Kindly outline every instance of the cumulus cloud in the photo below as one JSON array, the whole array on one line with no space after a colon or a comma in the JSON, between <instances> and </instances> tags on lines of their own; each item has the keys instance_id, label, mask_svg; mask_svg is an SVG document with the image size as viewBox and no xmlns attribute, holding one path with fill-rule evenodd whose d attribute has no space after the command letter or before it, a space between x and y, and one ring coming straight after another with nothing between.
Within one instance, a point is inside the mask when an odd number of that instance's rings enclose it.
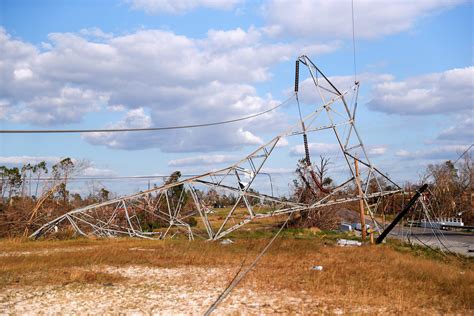
<instances>
[{"instance_id":1,"label":"cumulus cloud","mask_svg":"<svg viewBox=\"0 0 474 316\"><path fill-rule=\"evenodd\" d=\"M172 160L168 161L168 166L173 167L189 166L200 165L213 165L218 164L229 163L237 161L238 159L237 157L230 155L215 154L217 155L202 155Z\"/></svg>"},{"instance_id":2,"label":"cumulus cloud","mask_svg":"<svg viewBox=\"0 0 474 316\"><path fill-rule=\"evenodd\" d=\"M276 146L278 148L287 147L289 144L289 140L288 142L287 138L283 137L282 139L281 137Z\"/></svg>"},{"instance_id":3,"label":"cumulus cloud","mask_svg":"<svg viewBox=\"0 0 474 316\"><path fill-rule=\"evenodd\" d=\"M451 126L440 133L437 138L438 140L449 141L457 141L461 142L462 141L472 143L474 140L474 115L473 111L467 112L467 116L463 119L456 118L454 119L458 124Z\"/></svg>"},{"instance_id":4,"label":"cumulus cloud","mask_svg":"<svg viewBox=\"0 0 474 316\"><path fill-rule=\"evenodd\" d=\"M470 146L466 145L443 145L445 146L440 146L432 148L428 148L420 150L414 151L410 151L402 149L396 152L396 156L405 159L415 159L444 160L448 160L448 159L452 160L456 159L459 154L466 150Z\"/></svg>"},{"instance_id":5,"label":"cumulus cloud","mask_svg":"<svg viewBox=\"0 0 474 316\"><path fill-rule=\"evenodd\" d=\"M221 10L229 10L234 8L242 0L128 0L127 2L131 4L132 8L135 9L142 10L149 14L169 13L170 14L182 14L197 8L205 8Z\"/></svg>"},{"instance_id":6,"label":"cumulus cloud","mask_svg":"<svg viewBox=\"0 0 474 316\"><path fill-rule=\"evenodd\" d=\"M113 34L111 33L107 33L96 27L91 27L93 28L88 28L82 29L78 32L82 35L98 38L108 39L113 37Z\"/></svg>"},{"instance_id":7,"label":"cumulus cloud","mask_svg":"<svg viewBox=\"0 0 474 316\"><path fill-rule=\"evenodd\" d=\"M303 103L321 103L321 97L313 82L312 78L307 78L299 82L299 100ZM370 85L393 80L394 76L390 74L378 73L365 72L358 75L358 80L362 86ZM328 78L336 87L339 91L343 92L354 86L354 75L347 75L345 76L329 76ZM334 97L334 95L322 90L321 93L326 99L326 101ZM330 89L329 84L321 80L319 84ZM287 94L292 93L294 87L287 89ZM299 73L303 73L301 69Z\"/></svg>"},{"instance_id":8,"label":"cumulus cloud","mask_svg":"<svg viewBox=\"0 0 474 316\"><path fill-rule=\"evenodd\" d=\"M296 57L295 52L300 43L268 43L262 40L262 31L256 28L227 30L210 30L206 37L196 39L161 30L142 30L126 35L115 36L94 28L83 30L78 33L51 33L48 42L40 49L28 43L11 37L4 29L0 28L0 70L2 74L0 89L0 102L2 109L2 118L18 122L45 125L55 125L80 122L87 113L98 111L120 111L125 113L124 120L107 125L116 127L134 125L144 127L142 119L146 119L147 126L162 126L192 124L208 121L212 122L237 118L273 107L279 102L271 96L260 97L252 84L271 79L270 67L280 62ZM83 137L91 143L111 148L138 149L163 146L165 151L207 151L237 148L242 145L260 144L262 140L255 135L261 131L268 132L286 123L284 116L276 111L252 120L211 130L170 132L161 136L142 133L109 135L105 134L88 135ZM338 44L313 44L314 52L324 53L338 48ZM270 129L265 121L273 121ZM144 112L132 112L140 108Z\"/></svg>"},{"instance_id":9,"label":"cumulus cloud","mask_svg":"<svg viewBox=\"0 0 474 316\"><path fill-rule=\"evenodd\" d=\"M293 35L310 37L341 38L350 38L352 34L351 13L351 1L301 0L271 0L263 6L268 25L267 32L274 35ZM394 34L411 29L421 17L437 13L442 10L451 8L465 1L461 0L421 0L417 1L405 0L390 1L368 0L354 1L355 22L357 38L374 38Z\"/></svg>"},{"instance_id":10,"label":"cumulus cloud","mask_svg":"<svg viewBox=\"0 0 474 316\"><path fill-rule=\"evenodd\" d=\"M284 168L280 167L281 168L275 167L263 167L261 171L262 173L277 174L287 174L294 173L295 171L295 169L288 168Z\"/></svg>"},{"instance_id":11,"label":"cumulus cloud","mask_svg":"<svg viewBox=\"0 0 474 316\"><path fill-rule=\"evenodd\" d=\"M115 176L118 174L114 171L106 168L99 168L94 166L94 164L90 165L92 166L87 167L81 172L81 176L93 177L97 177L101 176L104 177Z\"/></svg>"},{"instance_id":12,"label":"cumulus cloud","mask_svg":"<svg viewBox=\"0 0 474 316\"><path fill-rule=\"evenodd\" d=\"M10 113L11 119L16 122L24 122L33 123L41 125L50 125L66 123L74 123L79 122L86 113L98 111L102 105L107 103L109 97L104 93L99 93L92 90L65 86L59 90L57 95L49 96L46 95L34 97L30 100L21 103L16 106L15 110Z\"/></svg>"},{"instance_id":13,"label":"cumulus cloud","mask_svg":"<svg viewBox=\"0 0 474 316\"><path fill-rule=\"evenodd\" d=\"M58 162L62 159L61 157L53 156L0 156L0 164L15 165L24 165L29 163L32 164L36 164L40 162L44 161L51 164L55 164Z\"/></svg>"},{"instance_id":14,"label":"cumulus cloud","mask_svg":"<svg viewBox=\"0 0 474 316\"><path fill-rule=\"evenodd\" d=\"M474 67L470 67L448 70L444 72L427 74L408 78L402 81L386 81L375 85L372 92L373 96L371 101L368 102L368 107L373 110L392 114L411 115L423 115L441 113L450 113L463 111L471 109L474 101Z\"/></svg>"},{"instance_id":15,"label":"cumulus cloud","mask_svg":"<svg viewBox=\"0 0 474 316\"><path fill-rule=\"evenodd\" d=\"M258 42L261 38L262 34L259 30L252 26L247 32L241 28L237 28L232 30L224 31L226 30L216 30L212 29L207 32L208 42L214 49L227 49L233 47L237 47L241 46L248 45Z\"/></svg>"},{"instance_id":16,"label":"cumulus cloud","mask_svg":"<svg viewBox=\"0 0 474 316\"><path fill-rule=\"evenodd\" d=\"M339 144L335 143L309 143L308 146L309 146L310 154L317 156L322 155L322 156L329 155L333 155L339 153L340 149ZM368 155L372 157L376 156L380 156L384 155L387 151L387 146L367 146ZM290 148L290 156L296 156L301 157L305 155L304 145L300 144L302 145L297 145Z\"/></svg>"},{"instance_id":17,"label":"cumulus cloud","mask_svg":"<svg viewBox=\"0 0 474 316\"><path fill-rule=\"evenodd\" d=\"M44 161L50 166L51 166L61 161L66 157L52 156L32 156L24 155L22 156L0 156L0 165L22 166L28 164L34 165ZM80 174L82 176L112 176L116 175L116 172L110 169L106 168L101 168L97 166L94 162L72 158L73 163L77 164L81 167Z\"/></svg>"},{"instance_id":18,"label":"cumulus cloud","mask_svg":"<svg viewBox=\"0 0 474 316\"><path fill-rule=\"evenodd\" d=\"M158 133L148 132L98 133L83 134L81 138L94 145L102 145L112 149L136 150L156 147L160 148L162 152L208 152L223 149L232 150L236 150L246 145L259 145L263 143L262 139L251 132L241 127L219 126L211 128L193 129L162 131ZM125 128L150 127L152 120L142 107L127 112L122 120L116 123L110 124L106 128Z\"/></svg>"},{"instance_id":19,"label":"cumulus cloud","mask_svg":"<svg viewBox=\"0 0 474 316\"><path fill-rule=\"evenodd\" d=\"M385 146L377 146L373 147L369 147L368 152L369 155L374 156L381 156L385 154L387 150L387 147Z\"/></svg>"},{"instance_id":20,"label":"cumulus cloud","mask_svg":"<svg viewBox=\"0 0 474 316\"><path fill-rule=\"evenodd\" d=\"M316 155L324 155L337 153L340 149L339 145L334 143L309 143L308 145L310 153ZM295 156L304 156L305 152L304 145L300 144L302 145L297 145L290 148L290 155Z\"/></svg>"}]
</instances>

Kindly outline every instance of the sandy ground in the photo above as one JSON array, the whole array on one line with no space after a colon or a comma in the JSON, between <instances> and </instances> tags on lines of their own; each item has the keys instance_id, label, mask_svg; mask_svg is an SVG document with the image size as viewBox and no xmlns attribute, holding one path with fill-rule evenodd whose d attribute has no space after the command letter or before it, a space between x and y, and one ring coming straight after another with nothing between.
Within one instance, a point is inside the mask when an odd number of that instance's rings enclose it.
<instances>
[{"instance_id":1,"label":"sandy ground","mask_svg":"<svg viewBox=\"0 0 474 316\"><path fill-rule=\"evenodd\" d=\"M52 253L63 252L74 252L88 250L93 249L99 247L93 246L89 246L87 247L80 247L58 248L54 248L42 250L26 251L12 251L4 252L0 253L0 257L21 256L35 255L44 256L48 255Z\"/></svg>"},{"instance_id":2,"label":"sandy ground","mask_svg":"<svg viewBox=\"0 0 474 316\"><path fill-rule=\"evenodd\" d=\"M194 267L172 268L154 268L139 266L118 267L102 266L95 267L94 271L117 273L127 278L124 282L112 284L72 284L61 286L26 287L10 286L0 291L0 315L74 314L164 315L202 315L217 297L227 284L228 277L235 273L235 268L204 268ZM308 314L326 312L339 314L349 312L356 313L385 312L379 309L373 310L367 307L358 307L349 311L330 306L327 300L322 304L315 298L304 292L298 293L273 292L257 293L247 288L238 288L215 310L215 315L242 314L246 315L263 314Z\"/></svg>"}]
</instances>

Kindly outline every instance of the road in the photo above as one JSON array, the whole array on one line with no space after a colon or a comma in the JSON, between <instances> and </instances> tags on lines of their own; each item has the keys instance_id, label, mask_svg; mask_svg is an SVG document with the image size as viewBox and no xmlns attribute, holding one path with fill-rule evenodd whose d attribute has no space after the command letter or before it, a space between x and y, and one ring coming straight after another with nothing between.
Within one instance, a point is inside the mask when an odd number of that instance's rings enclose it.
<instances>
[{"instance_id":1,"label":"road","mask_svg":"<svg viewBox=\"0 0 474 316\"><path fill-rule=\"evenodd\" d=\"M474 233L461 232L446 230L434 230L439 237L439 241L432 229L427 228L411 227L413 228L397 226L388 236L393 237L406 241L410 241L416 244L422 245L424 244L433 247L441 248L446 251L446 247L450 251L474 258ZM441 241L444 246L439 243ZM468 252L470 248L472 252Z\"/></svg>"}]
</instances>

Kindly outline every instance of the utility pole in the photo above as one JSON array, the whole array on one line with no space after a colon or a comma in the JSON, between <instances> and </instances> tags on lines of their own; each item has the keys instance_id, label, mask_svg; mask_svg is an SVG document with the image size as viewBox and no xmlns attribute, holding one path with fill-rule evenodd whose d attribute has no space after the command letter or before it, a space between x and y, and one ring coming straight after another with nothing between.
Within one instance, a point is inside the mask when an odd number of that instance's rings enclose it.
<instances>
[{"instance_id":1,"label":"utility pole","mask_svg":"<svg viewBox=\"0 0 474 316\"><path fill-rule=\"evenodd\" d=\"M417 189L415 194L404 208L381 234L377 239L375 243L380 244L384 239L390 232L400 221L408 212L418 199L424 191L428 188L428 184L424 184L418 189Z\"/></svg>"},{"instance_id":2,"label":"utility pole","mask_svg":"<svg viewBox=\"0 0 474 316\"><path fill-rule=\"evenodd\" d=\"M359 175L358 160L354 159L355 170L356 176L356 181L358 189L359 197L359 202L360 220L361 228L362 240L365 240L367 235L365 221L363 193Z\"/></svg>"}]
</instances>

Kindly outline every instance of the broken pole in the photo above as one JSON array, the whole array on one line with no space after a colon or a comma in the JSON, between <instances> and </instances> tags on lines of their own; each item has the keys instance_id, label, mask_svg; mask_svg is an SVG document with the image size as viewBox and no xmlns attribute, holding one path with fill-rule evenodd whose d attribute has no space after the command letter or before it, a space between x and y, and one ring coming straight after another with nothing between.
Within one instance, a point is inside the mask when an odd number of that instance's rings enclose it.
<instances>
[{"instance_id":1,"label":"broken pole","mask_svg":"<svg viewBox=\"0 0 474 316\"><path fill-rule=\"evenodd\" d=\"M428 185L429 184L423 184L416 192L415 194L408 203L405 207L382 233L376 240L376 244L380 244L390 232L407 213L418 199L423 192L427 189Z\"/></svg>"}]
</instances>

